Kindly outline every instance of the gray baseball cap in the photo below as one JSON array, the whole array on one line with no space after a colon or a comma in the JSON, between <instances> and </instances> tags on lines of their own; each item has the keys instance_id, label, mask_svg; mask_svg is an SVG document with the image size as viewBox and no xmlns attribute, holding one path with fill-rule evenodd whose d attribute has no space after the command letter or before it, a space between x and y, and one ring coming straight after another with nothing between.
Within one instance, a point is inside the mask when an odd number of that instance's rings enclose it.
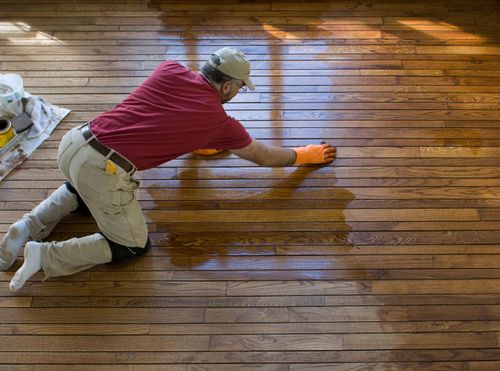
<instances>
[{"instance_id":1,"label":"gray baseball cap","mask_svg":"<svg viewBox=\"0 0 500 371\"><path fill-rule=\"evenodd\" d=\"M243 52L238 49L230 47L226 47L216 50L208 62L216 69L228 76L237 79L242 80L251 91L255 90L255 87L250 78L251 67L250 66L250 62L246 57ZM215 55L219 58L214 58Z\"/></svg>"}]
</instances>

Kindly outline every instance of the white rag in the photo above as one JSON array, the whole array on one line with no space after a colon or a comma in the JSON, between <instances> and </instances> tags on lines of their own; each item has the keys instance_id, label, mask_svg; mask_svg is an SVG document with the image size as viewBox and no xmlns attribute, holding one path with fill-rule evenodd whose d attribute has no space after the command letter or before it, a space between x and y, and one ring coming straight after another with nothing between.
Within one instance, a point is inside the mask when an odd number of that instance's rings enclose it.
<instances>
[{"instance_id":1,"label":"white rag","mask_svg":"<svg viewBox=\"0 0 500 371\"><path fill-rule=\"evenodd\" d=\"M48 103L42 98L30 94L25 92L23 100L25 112L29 114L33 123L33 125L27 135L28 138L33 138L37 137L43 133L49 124L51 120L52 116L52 112L50 107Z\"/></svg>"}]
</instances>

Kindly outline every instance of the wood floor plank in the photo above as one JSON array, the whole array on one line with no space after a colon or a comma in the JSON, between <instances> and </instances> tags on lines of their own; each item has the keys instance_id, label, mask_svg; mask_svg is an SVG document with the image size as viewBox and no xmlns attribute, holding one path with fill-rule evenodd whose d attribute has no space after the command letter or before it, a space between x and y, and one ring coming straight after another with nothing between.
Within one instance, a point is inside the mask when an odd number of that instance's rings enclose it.
<instances>
[{"instance_id":1,"label":"wood floor plank","mask_svg":"<svg viewBox=\"0 0 500 371\"><path fill-rule=\"evenodd\" d=\"M66 309L50 308L51 309L35 308L3 308L0 315L3 324L16 323L35 323L56 324L61 323L84 324L104 324L111 323L122 324L139 323L143 322L148 323L200 323L205 322L204 315L205 310L202 308L183 308L182 310L165 308L144 308L140 309L134 308L113 308L105 313L101 310L97 308L73 308L70 312ZM36 336L32 337L33 342L32 345L36 347ZM53 338L54 343L60 341L56 338ZM22 335L17 341L22 342ZM46 348L50 350L55 350L48 347ZM8 336L4 337L7 341Z\"/></svg>"},{"instance_id":2,"label":"wood floor plank","mask_svg":"<svg viewBox=\"0 0 500 371\"><path fill-rule=\"evenodd\" d=\"M326 305L337 306L356 306L371 305L376 306L399 305L427 305L431 306L450 305L493 305L500 304L500 300L498 294L450 294L444 295L440 294L398 295L339 295L323 296L319 295L283 296L269 296L253 297L249 296L213 297L109 297L70 296L60 297L50 296L33 298L32 308L72 308L76 307L85 308L109 308L111 303L115 308L148 308L161 307L184 308L199 308L268 307L278 307L317 306L321 307ZM192 326L197 326L199 322L195 322ZM7 327L12 328L11 323Z\"/></svg>"},{"instance_id":3,"label":"wood floor plank","mask_svg":"<svg viewBox=\"0 0 500 371\"><path fill-rule=\"evenodd\" d=\"M364 364L354 363L348 366L353 367L358 370L369 370L380 371L390 369L396 371L406 371L420 369L425 369L430 371L446 369L451 370L458 370L465 369L479 371L479 370L490 371L496 370L500 364L495 361L481 361L477 362L473 361L471 362L438 362L430 364L422 362L395 363L397 362L386 363ZM314 365L314 369L319 371L324 370L336 371L346 369L342 363L330 363L328 364L322 364ZM310 369L310 364L294 364L289 371L304 371Z\"/></svg>"},{"instance_id":4,"label":"wood floor plank","mask_svg":"<svg viewBox=\"0 0 500 371\"><path fill-rule=\"evenodd\" d=\"M64 351L70 349L78 348L85 351L125 351L129 350L168 351L209 350L209 337L204 335L196 336L195 335L173 336L162 335L145 337L139 336L144 341L140 344L133 342L134 336L124 336L120 335L112 336L105 336L93 337L93 342L88 342L86 336L61 336L57 338L52 336L13 335L9 336L1 336L3 350L8 351L14 351L21 347L26 351Z\"/></svg>"}]
</instances>

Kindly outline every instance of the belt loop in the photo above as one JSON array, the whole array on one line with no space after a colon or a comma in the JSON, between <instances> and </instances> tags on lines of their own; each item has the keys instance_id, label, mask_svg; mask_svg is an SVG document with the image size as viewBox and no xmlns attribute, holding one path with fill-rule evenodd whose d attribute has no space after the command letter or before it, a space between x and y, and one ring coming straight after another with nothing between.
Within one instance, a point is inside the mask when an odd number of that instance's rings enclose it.
<instances>
[{"instance_id":1,"label":"belt loop","mask_svg":"<svg viewBox=\"0 0 500 371\"><path fill-rule=\"evenodd\" d=\"M110 160L110 157L116 152L112 149L110 149L109 153L105 156L106 160Z\"/></svg>"}]
</instances>

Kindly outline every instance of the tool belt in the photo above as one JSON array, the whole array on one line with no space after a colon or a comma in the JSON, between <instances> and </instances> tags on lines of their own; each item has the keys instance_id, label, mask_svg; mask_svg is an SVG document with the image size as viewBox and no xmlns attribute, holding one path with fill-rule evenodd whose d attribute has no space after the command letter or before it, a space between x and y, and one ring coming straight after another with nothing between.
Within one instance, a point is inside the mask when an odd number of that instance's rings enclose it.
<instances>
[{"instance_id":1,"label":"tool belt","mask_svg":"<svg viewBox=\"0 0 500 371\"><path fill-rule=\"evenodd\" d=\"M88 144L101 154L119 166L128 173L132 171L135 167L129 161L120 155L104 145L98 141L96 137L92 133L90 127L90 122L80 128L81 133L86 140L89 140ZM109 157L110 152L114 152L110 155ZM90 140L88 139L93 138Z\"/></svg>"}]
</instances>

